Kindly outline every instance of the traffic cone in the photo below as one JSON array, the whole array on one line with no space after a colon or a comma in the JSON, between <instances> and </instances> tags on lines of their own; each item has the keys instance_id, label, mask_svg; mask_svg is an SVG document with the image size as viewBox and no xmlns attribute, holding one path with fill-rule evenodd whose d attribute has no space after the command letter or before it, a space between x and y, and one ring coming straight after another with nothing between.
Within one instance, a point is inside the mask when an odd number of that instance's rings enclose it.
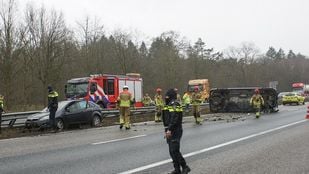
<instances>
[{"instance_id":1,"label":"traffic cone","mask_svg":"<svg viewBox=\"0 0 309 174\"><path fill-rule=\"evenodd\" d=\"M306 119L309 119L309 106L307 106L307 112Z\"/></svg>"}]
</instances>

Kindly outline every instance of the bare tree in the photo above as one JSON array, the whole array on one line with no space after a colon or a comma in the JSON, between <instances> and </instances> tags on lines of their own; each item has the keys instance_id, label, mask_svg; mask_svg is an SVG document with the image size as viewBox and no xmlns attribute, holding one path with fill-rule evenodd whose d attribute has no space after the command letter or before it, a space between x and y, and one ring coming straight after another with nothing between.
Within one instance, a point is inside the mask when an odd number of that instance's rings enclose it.
<instances>
[{"instance_id":1,"label":"bare tree","mask_svg":"<svg viewBox=\"0 0 309 174\"><path fill-rule=\"evenodd\" d=\"M127 33L119 29L117 30L115 30L113 34L115 40L114 47L113 51L115 52L115 57L120 65L121 71L121 73L125 74L128 73L128 55L126 54L126 50L128 46L128 43L130 40L131 39L130 34Z\"/></svg>"},{"instance_id":2,"label":"bare tree","mask_svg":"<svg viewBox=\"0 0 309 174\"><path fill-rule=\"evenodd\" d=\"M27 56L29 56L35 66L36 76L41 83L41 89L43 94L46 91L47 84L57 84L61 78L61 70L65 62L66 54L66 44L69 39L70 33L66 26L64 22L63 15L54 11L48 13L44 7L39 8L41 9L36 9L32 6L28 6L26 13L26 24L29 32L27 37L28 41L28 52ZM45 101L45 96L43 95L43 101Z\"/></svg>"},{"instance_id":3,"label":"bare tree","mask_svg":"<svg viewBox=\"0 0 309 174\"><path fill-rule=\"evenodd\" d=\"M6 2L1 0L0 17L0 74L0 92L6 96L7 102L7 107L10 108L12 101L12 94L14 90L14 78L18 72L19 68L17 62L20 57L21 53L22 44L23 32L18 29L17 21L16 18L17 8L16 4L14 0L10 0Z\"/></svg>"}]
</instances>

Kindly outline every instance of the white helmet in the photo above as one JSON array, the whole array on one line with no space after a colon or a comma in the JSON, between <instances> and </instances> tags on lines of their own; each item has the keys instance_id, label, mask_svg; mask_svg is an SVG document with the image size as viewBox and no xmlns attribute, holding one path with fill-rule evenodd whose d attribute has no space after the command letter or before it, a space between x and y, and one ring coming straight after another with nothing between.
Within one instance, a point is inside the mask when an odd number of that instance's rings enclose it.
<instances>
[{"instance_id":1,"label":"white helmet","mask_svg":"<svg viewBox=\"0 0 309 174\"><path fill-rule=\"evenodd\" d=\"M123 89L129 89L129 88L126 84L125 86L124 84Z\"/></svg>"}]
</instances>

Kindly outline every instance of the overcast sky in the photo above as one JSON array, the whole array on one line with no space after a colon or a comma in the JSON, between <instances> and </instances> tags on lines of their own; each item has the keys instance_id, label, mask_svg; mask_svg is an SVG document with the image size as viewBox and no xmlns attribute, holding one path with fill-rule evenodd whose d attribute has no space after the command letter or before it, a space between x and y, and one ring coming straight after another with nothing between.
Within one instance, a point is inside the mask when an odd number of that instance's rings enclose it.
<instances>
[{"instance_id":1,"label":"overcast sky","mask_svg":"<svg viewBox=\"0 0 309 174\"><path fill-rule=\"evenodd\" d=\"M67 23L72 26L76 24L76 21L81 21L87 15L91 17L97 16L107 29L109 31L119 28L132 31L136 30L142 33L149 38L158 36L163 32L171 30L179 32L181 36L187 37L193 44L200 36L209 47L213 47L220 52L230 46L238 46L243 42L254 42L260 50L265 52L269 46L274 46L277 50L281 47L287 53L290 48L295 52L300 52L309 56L309 0L33 0L29 2L33 2L39 6L43 3L46 8L52 8L63 12ZM19 5L23 5L30 0L18 0Z\"/></svg>"}]
</instances>

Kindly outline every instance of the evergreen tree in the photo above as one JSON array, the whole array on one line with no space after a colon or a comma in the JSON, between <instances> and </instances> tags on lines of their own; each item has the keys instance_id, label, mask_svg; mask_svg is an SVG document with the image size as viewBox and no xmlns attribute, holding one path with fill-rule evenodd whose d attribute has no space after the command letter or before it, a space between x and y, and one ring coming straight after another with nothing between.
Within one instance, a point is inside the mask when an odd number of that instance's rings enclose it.
<instances>
[{"instance_id":1,"label":"evergreen tree","mask_svg":"<svg viewBox=\"0 0 309 174\"><path fill-rule=\"evenodd\" d=\"M143 41L139 49L139 53L142 59L143 58L147 58L148 56L148 50L145 43Z\"/></svg>"},{"instance_id":2,"label":"evergreen tree","mask_svg":"<svg viewBox=\"0 0 309 174\"><path fill-rule=\"evenodd\" d=\"M296 58L296 57L295 53L291 50L289 50L287 57L288 59L292 59Z\"/></svg>"},{"instance_id":3,"label":"evergreen tree","mask_svg":"<svg viewBox=\"0 0 309 174\"><path fill-rule=\"evenodd\" d=\"M266 56L271 59L275 59L276 57L277 52L276 52L275 48L271 47L268 48L270 49L266 52Z\"/></svg>"},{"instance_id":4,"label":"evergreen tree","mask_svg":"<svg viewBox=\"0 0 309 174\"><path fill-rule=\"evenodd\" d=\"M281 60L279 59L284 59L285 58L285 54L283 49L280 48L276 54L275 58Z\"/></svg>"}]
</instances>

